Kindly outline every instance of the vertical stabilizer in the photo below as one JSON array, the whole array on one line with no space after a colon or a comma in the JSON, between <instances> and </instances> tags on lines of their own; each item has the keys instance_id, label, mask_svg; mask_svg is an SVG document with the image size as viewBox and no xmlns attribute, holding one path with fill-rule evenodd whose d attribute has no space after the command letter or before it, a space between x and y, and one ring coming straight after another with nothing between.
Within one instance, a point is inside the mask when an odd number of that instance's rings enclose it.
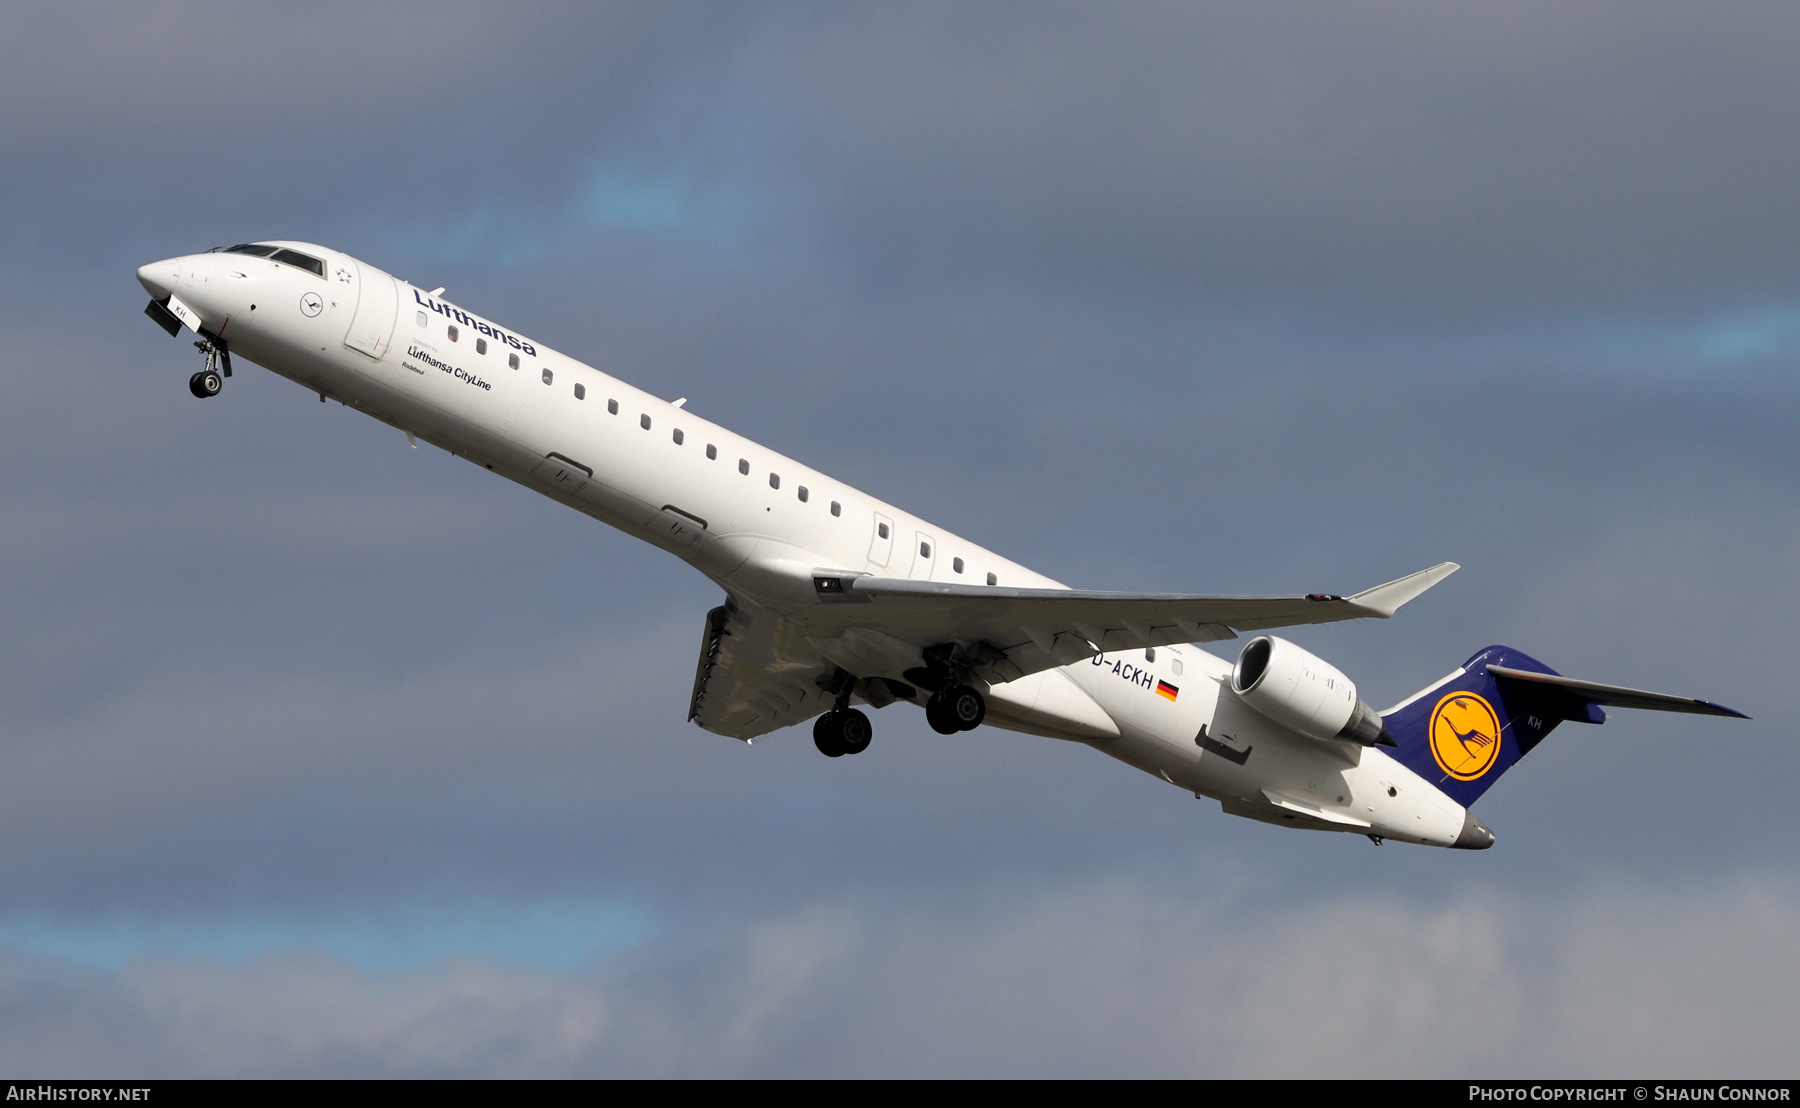
<instances>
[{"instance_id":1,"label":"vertical stabilizer","mask_svg":"<svg viewBox=\"0 0 1800 1108\"><path fill-rule=\"evenodd\" d=\"M1508 769L1565 719L1598 724L1606 718L1598 705L1583 699L1554 704L1523 682L1498 680L1489 670L1489 666L1554 676L1554 671L1519 651L1496 644L1477 652L1455 672L1383 715L1384 723L1398 745L1393 756L1467 808Z\"/></svg>"}]
</instances>

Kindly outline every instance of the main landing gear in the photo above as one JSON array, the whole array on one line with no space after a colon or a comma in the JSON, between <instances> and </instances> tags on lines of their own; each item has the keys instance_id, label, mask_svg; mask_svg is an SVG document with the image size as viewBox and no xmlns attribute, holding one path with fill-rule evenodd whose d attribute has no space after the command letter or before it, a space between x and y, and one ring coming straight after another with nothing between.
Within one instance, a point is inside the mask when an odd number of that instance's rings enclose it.
<instances>
[{"instance_id":1,"label":"main landing gear","mask_svg":"<svg viewBox=\"0 0 1800 1108\"><path fill-rule=\"evenodd\" d=\"M834 697L834 707L817 718L813 729L815 745L819 751L829 757L860 753L868 748L872 739L872 724L862 711L849 707L850 696L855 684L854 676L840 668L820 678L819 685Z\"/></svg>"},{"instance_id":2,"label":"main landing gear","mask_svg":"<svg viewBox=\"0 0 1800 1108\"><path fill-rule=\"evenodd\" d=\"M947 660L931 658L934 668L907 672L910 680L916 675L921 684L939 689L925 701L927 721L936 732L947 735L975 729L985 720L986 708L984 695L966 683L967 665L959 658L953 669ZM859 753L869 747L873 728L865 713L850 707L850 695L858 680L846 671L839 669L818 679L818 685L834 697L834 707L817 718L812 731L816 748L828 757ZM912 699L916 694L913 687L873 677L863 685L863 694L874 707L882 707L898 698Z\"/></svg>"},{"instance_id":3,"label":"main landing gear","mask_svg":"<svg viewBox=\"0 0 1800 1108\"><path fill-rule=\"evenodd\" d=\"M938 733L948 735L977 728L984 720L986 711L985 698L975 689L964 684L954 683L945 686L926 701L927 722Z\"/></svg>"},{"instance_id":4,"label":"main landing gear","mask_svg":"<svg viewBox=\"0 0 1800 1108\"><path fill-rule=\"evenodd\" d=\"M189 391L197 398L204 399L216 396L222 391L223 379L232 374L229 350L224 340L202 331L202 340L194 345L205 354L206 361L203 370L192 375L189 381Z\"/></svg>"},{"instance_id":5,"label":"main landing gear","mask_svg":"<svg viewBox=\"0 0 1800 1108\"><path fill-rule=\"evenodd\" d=\"M923 651L925 666L905 672L907 679L936 690L925 704L928 724L938 733L947 735L975 729L984 721L986 712L985 697L966 682L973 667L1005 656L985 642L966 647L951 643L934 646Z\"/></svg>"},{"instance_id":6,"label":"main landing gear","mask_svg":"<svg viewBox=\"0 0 1800 1108\"><path fill-rule=\"evenodd\" d=\"M837 757L847 754L857 754L867 749L872 739L872 725L866 714L854 708L833 708L816 719L813 731L815 744L819 751L829 757Z\"/></svg>"}]
</instances>

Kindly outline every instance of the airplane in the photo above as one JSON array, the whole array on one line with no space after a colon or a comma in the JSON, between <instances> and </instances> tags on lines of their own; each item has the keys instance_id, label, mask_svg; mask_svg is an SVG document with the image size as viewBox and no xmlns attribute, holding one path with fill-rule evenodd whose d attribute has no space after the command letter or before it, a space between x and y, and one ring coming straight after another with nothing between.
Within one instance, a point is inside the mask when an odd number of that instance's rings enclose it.
<instances>
[{"instance_id":1,"label":"airplane","mask_svg":"<svg viewBox=\"0 0 1800 1108\"><path fill-rule=\"evenodd\" d=\"M352 408L676 555L721 587L726 599L706 614L687 718L709 732L746 741L810 720L816 749L833 758L864 752L873 738L868 714L903 701L922 707L930 727L946 736L986 725L1088 745L1237 816L1285 826L1459 849L1488 849L1496 838L1469 806L1561 722L1604 723L1604 706L1749 718L1712 702L1568 678L1509 646L1490 646L1388 711L1374 710L1344 673L1269 629L1386 617L1460 568L1448 561L1350 595L1227 596L1075 590L738 435L555 350L351 256L309 242L264 240L153 262L136 272L152 299L144 311L172 337L192 331L205 363L188 381L194 397L218 397L238 356ZM1199 648L1255 632L1232 662Z\"/></svg>"}]
</instances>

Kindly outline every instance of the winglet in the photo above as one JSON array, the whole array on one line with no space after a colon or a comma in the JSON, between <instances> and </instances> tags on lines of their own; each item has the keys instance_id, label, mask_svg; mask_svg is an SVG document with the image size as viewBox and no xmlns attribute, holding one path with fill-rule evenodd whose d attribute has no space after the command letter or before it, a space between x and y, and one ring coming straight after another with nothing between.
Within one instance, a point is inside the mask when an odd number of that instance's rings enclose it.
<instances>
[{"instance_id":1,"label":"winglet","mask_svg":"<svg viewBox=\"0 0 1800 1108\"><path fill-rule=\"evenodd\" d=\"M1370 588L1346 598L1349 603L1379 618L1389 618L1402 606L1426 591L1460 568L1457 563L1447 561L1389 582Z\"/></svg>"}]
</instances>

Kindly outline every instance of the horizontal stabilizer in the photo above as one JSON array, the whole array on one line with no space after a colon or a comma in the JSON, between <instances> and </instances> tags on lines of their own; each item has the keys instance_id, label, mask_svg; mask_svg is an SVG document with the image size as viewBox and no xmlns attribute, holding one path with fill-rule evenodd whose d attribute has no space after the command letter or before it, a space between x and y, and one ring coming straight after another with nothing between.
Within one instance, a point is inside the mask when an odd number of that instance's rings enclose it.
<instances>
[{"instance_id":1,"label":"horizontal stabilizer","mask_svg":"<svg viewBox=\"0 0 1800 1108\"><path fill-rule=\"evenodd\" d=\"M1499 666L1489 664L1486 671L1503 682L1526 682L1563 691L1571 701L1593 703L1613 707L1723 716L1749 719L1745 714L1718 704L1701 700L1578 680L1558 675Z\"/></svg>"}]
</instances>

